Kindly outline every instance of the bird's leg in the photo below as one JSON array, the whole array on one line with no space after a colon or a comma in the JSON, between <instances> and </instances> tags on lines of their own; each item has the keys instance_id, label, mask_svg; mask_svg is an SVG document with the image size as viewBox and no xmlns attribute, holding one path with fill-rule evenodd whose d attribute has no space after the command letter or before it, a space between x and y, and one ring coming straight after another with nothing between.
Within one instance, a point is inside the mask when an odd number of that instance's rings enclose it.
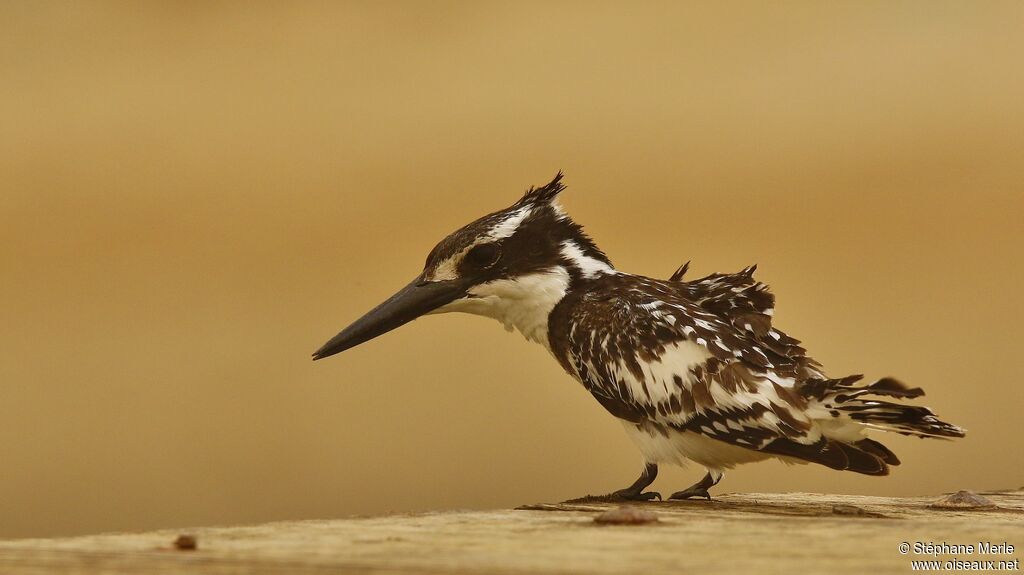
<instances>
[{"instance_id":1,"label":"bird's leg","mask_svg":"<svg viewBox=\"0 0 1024 575\"><path fill-rule=\"evenodd\" d=\"M612 497L617 498L635 501L647 501L655 499L662 500L660 493L652 491L646 492L642 491L647 487L653 483L658 473L658 466L654 463L647 463L640 477L631 485L625 489L621 489L612 493Z\"/></svg>"},{"instance_id":2,"label":"bird's leg","mask_svg":"<svg viewBox=\"0 0 1024 575\"><path fill-rule=\"evenodd\" d=\"M697 497L703 497L710 501L711 497L707 490L717 484L725 474L718 470L709 470L703 478L698 482L686 489L672 494L668 500L682 500Z\"/></svg>"}]
</instances>

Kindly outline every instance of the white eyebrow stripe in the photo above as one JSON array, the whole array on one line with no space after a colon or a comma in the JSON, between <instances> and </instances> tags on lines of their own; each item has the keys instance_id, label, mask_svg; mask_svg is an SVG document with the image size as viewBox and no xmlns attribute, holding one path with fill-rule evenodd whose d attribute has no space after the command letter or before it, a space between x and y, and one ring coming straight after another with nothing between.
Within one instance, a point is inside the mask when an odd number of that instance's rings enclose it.
<instances>
[{"instance_id":1,"label":"white eyebrow stripe","mask_svg":"<svg viewBox=\"0 0 1024 575\"><path fill-rule=\"evenodd\" d=\"M471 243L458 252L450 256L438 264L432 272L428 274L427 281L433 281L450 280L458 277L457 266L469 250L479 244L495 242L509 237L514 234L523 221L533 213L533 206L527 205L509 214L502 220L493 226L485 233L479 236Z\"/></svg>"},{"instance_id":2,"label":"white eyebrow stripe","mask_svg":"<svg viewBox=\"0 0 1024 575\"><path fill-rule=\"evenodd\" d=\"M490 239L495 241L509 237L514 234L523 221L532 213L533 207L528 205L521 208L513 213L490 229L485 236ZM474 244L479 243L479 239Z\"/></svg>"},{"instance_id":3,"label":"white eyebrow stripe","mask_svg":"<svg viewBox=\"0 0 1024 575\"><path fill-rule=\"evenodd\" d=\"M457 264L469 249L468 247L440 262L425 278L428 281L435 281L452 280L458 278L457 269Z\"/></svg>"},{"instance_id":4,"label":"white eyebrow stripe","mask_svg":"<svg viewBox=\"0 0 1024 575\"><path fill-rule=\"evenodd\" d=\"M506 217L457 253L453 254L438 264L427 279L431 281L449 280L454 279L458 276L457 271L458 264L470 249L480 244L493 242L510 237L533 211L533 206L524 206Z\"/></svg>"}]
</instances>

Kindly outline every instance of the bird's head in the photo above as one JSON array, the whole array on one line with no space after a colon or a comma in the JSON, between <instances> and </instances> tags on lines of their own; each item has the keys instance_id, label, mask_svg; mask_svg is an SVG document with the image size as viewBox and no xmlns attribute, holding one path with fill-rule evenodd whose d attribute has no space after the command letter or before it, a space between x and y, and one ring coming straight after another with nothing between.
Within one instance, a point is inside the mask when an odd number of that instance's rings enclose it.
<instances>
[{"instance_id":1,"label":"bird's head","mask_svg":"<svg viewBox=\"0 0 1024 575\"><path fill-rule=\"evenodd\" d=\"M457 230L438 243L427 256L424 268L410 283L339 333L312 355L315 360L339 353L381 335L425 314L458 311L493 317L503 322L508 329L518 328L530 339L546 342L547 315L573 283L615 272L608 259L578 225L565 214L557 202L558 195L565 189L560 172L551 182L541 188L530 188L521 199L511 206L478 219Z\"/></svg>"}]
</instances>

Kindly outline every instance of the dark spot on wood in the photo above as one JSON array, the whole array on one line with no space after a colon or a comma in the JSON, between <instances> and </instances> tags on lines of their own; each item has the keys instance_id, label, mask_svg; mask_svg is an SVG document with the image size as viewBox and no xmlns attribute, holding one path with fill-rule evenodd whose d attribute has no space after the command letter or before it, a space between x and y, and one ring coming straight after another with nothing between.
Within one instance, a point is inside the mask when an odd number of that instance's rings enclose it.
<instances>
[{"instance_id":1,"label":"dark spot on wood","mask_svg":"<svg viewBox=\"0 0 1024 575\"><path fill-rule=\"evenodd\" d=\"M844 504L836 504L832 506L832 512L834 515L855 516L866 516L867 512L863 509L854 505Z\"/></svg>"},{"instance_id":2,"label":"dark spot on wood","mask_svg":"<svg viewBox=\"0 0 1024 575\"><path fill-rule=\"evenodd\" d=\"M196 550L198 546L196 537L194 535L186 534L182 534L175 539L173 545L175 549L183 551L191 551Z\"/></svg>"}]
</instances>

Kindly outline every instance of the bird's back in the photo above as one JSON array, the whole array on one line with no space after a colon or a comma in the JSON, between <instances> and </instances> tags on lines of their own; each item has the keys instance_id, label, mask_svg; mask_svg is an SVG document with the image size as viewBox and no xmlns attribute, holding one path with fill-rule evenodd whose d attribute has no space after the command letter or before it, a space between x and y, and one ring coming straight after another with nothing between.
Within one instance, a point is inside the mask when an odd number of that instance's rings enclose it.
<instances>
[{"instance_id":1,"label":"bird's back","mask_svg":"<svg viewBox=\"0 0 1024 575\"><path fill-rule=\"evenodd\" d=\"M592 278L574 287L552 311L548 326L551 350L569 374L575 377L610 413L652 436L688 433L757 452L871 474L886 474L888 464L899 462L887 449L863 436L864 419L890 418L895 417L849 401L864 394L905 395L908 390L893 380L848 397L855 379L829 380L796 339L790 337L772 325L774 298L766 285L753 279L754 267L732 274L715 274L689 282L683 280L685 265L667 281L616 272ZM900 411L904 432L922 424L926 413ZM946 429L948 435L960 430Z\"/></svg>"}]
</instances>

